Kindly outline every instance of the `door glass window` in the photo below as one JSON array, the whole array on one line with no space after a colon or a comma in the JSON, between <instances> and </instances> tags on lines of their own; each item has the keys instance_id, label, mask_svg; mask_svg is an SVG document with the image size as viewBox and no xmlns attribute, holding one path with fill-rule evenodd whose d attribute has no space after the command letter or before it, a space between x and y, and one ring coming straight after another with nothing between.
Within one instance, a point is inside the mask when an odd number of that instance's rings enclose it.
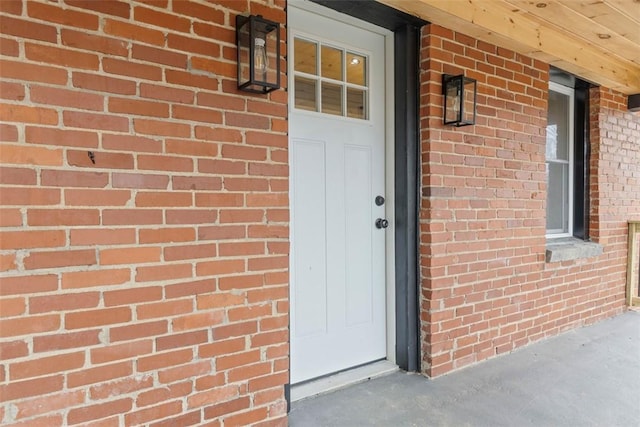
<instances>
[{"instance_id":1,"label":"door glass window","mask_svg":"<svg viewBox=\"0 0 640 427\"><path fill-rule=\"evenodd\" d=\"M366 119L366 113L367 109L366 100L366 93L363 89L351 88L347 88L347 116L353 118L362 119Z\"/></svg>"},{"instance_id":2,"label":"door glass window","mask_svg":"<svg viewBox=\"0 0 640 427\"><path fill-rule=\"evenodd\" d=\"M367 58L364 56L356 54L349 52L347 55L347 82L355 85L366 86L367 77L366 73L367 69Z\"/></svg>"},{"instance_id":3,"label":"door glass window","mask_svg":"<svg viewBox=\"0 0 640 427\"><path fill-rule=\"evenodd\" d=\"M335 45L330 45L300 37L295 37L293 50L294 58L294 77L293 82L294 108L309 111L364 120L369 119L369 92L368 57L364 54L351 51Z\"/></svg>"},{"instance_id":4,"label":"door glass window","mask_svg":"<svg viewBox=\"0 0 640 427\"><path fill-rule=\"evenodd\" d=\"M322 70L322 77L337 80L342 80L342 76L343 66L342 62L343 52L339 49L331 47L326 46L322 46L322 54L321 58Z\"/></svg>"},{"instance_id":5,"label":"door glass window","mask_svg":"<svg viewBox=\"0 0 640 427\"><path fill-rule=\"evenodd\" d=\"M296 76L295 81L295 108L311 111L317 111L316 100L316 80Z\"/></svg>"},{"instance_id":6,"label":"door glass window","mask_svg":"<svg viewBox=\"0 0 640 427\"><path fill-rule=\"evenodd\" d=\"M342 97L342 86L338 84L335 84L327 82L322 82L322 112L324 113L336 115L343 115L342 106L343 106Z\"/></svg>"}]
</instances>

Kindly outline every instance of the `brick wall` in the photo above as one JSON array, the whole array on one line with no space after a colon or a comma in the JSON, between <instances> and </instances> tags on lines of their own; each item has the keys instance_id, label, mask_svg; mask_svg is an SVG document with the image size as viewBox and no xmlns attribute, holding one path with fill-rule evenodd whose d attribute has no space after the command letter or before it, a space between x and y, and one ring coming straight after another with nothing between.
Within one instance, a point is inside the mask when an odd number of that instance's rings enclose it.
<instances>
[{"instance_id":1,"label":"brick wall","mask_svg":"<svg viewBox=\"0 0 640 427\"><path fill-rule=\"evenodd\" d=\"M591 236L605 247L601 257L556 263L545 263L545 206L546 202L545 137L549 69L546 64L435 25L423 28L421 64L422 190L420 232L422 293L421 297L422 369L427 375L436 376L509 351L537 340L619 313L623 310L627 246L626 220L640 219L640 116L626 112L625 97L606 89L592 89L591 94ZM463 72L479 82L476 126L456 128L442 126L441 77L443 73L458 74Z\"/></svg>"},{"instance_id":2,"label":"brick wall","mask_svg":"<svg viewBox=\"0 0 640 427\"><path fill-rule=\"evenodd\" d=\"M235 15L249 11L285 23L284 0L268 0L34 1L0 1L1 27L0 187L2 203L0 245L1 280L0 293L0 421L5 425L53 425L91 423L95 425L237 425L244 424L285 425L284 385L288 380L288 189L286 91L278 91L268 96L250 96L236 91Z\"/></svg>"},{"instance_id":3,"label":"brick wall","mask_svg":"<svg viewBox=\"0 0 640 427\"><path fill-rule=\"evenodd\" d=\"M593 88L590 94L591 102L590 119L592 160L591 165L591 195L592 201L591 234L601 242L614 246L621 252L619 256L626 256L627 234L626 221L640 218L640 144L640 113L631 113L626 110L626 98L620 94L604 88Z\"/></svg>"}]
</instances>

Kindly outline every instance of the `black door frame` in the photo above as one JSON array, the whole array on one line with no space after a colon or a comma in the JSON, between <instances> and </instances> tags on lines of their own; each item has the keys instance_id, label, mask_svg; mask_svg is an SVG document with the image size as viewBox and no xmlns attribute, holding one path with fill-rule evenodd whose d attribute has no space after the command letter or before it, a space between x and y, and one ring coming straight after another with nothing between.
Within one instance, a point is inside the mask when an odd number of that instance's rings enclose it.
<instances>
[{"instance_id":1,"label":"black door frame","mask_svg":"<svg viewBox=\"0 0 640 427\"><path fill-rule=\"evenodd\" d=\"M418 371L420 367L419 286L419 230L418 226L419 210L420 145L419 140L419 82L420 28L428 22L395 9L373 0L309 0L323 6L392 31L394 35L394 66L395 80L394 84L395 154L395 222L394 226L395 236L396 348L396 362L401 369L408 371ZM286 400L290 404L290 387L288 383L285 387Z\"/></svg>"},{"instance_id":2,"label":"black door frame","mask_svg":"<svg viewBox=\"0 0 640 427\"><path fill-rule=\"evenodd\" d=\"M419 78L420 29L427 22L372 0L310 0L313 2L392 31L394 35L395 111L395 228L396 320L396 362L401 369L408 371L416 371L420 369L419 320L418 228L420 159L419 151Z\"/></svg>"}]
</instances>

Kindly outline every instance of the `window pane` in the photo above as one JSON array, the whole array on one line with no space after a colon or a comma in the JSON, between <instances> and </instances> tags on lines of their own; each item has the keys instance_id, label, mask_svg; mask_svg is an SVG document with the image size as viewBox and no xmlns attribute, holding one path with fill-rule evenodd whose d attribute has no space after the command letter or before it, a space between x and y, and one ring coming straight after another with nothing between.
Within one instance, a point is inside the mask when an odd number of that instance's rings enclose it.
<instances>
[{"instance_id":1,"label":"window pane","mask_svg":"<svg viewBox=\"0 0 640 427\"><path fill-rule=\"evenodd\" d=\"M547 193L547 216L546 220L547 228L547 232L560 233L565 233L569 231L568 227L569 221L569 165L562 163L547 163L547 180L548 184Z\"/></svg>"},{"instance_id":2,"label":"window pane","mask_svg":"<svg viewBox=\"0 0 640 427\"><path fill-rule=\"evenodd\" d=\"M316 94L316 81L311 79L295 76L295 108L313 111L317 111Z\"/></svg>"},{"instance_id":3,"label":"window pane","mask_svg":"<svg viewBox=\"0 0 640 427\"><path fill-rule=\"evenodd\" d=\"M337 80L343 80L342 73L343 68L342 57L342 50L326 46L322 46L321 62L322 72L322 77L329 78Z\"/></svg>"},{"instance_id":4,"label":"window pane","mask_svg":"<svg viewBox=\"0 0 640 427\"><path fill-rule=\"evenodd\" d=\"M337 115L343 115L342 106L342 85L338 85L324 82L322 84L322 112L325 113Z\"/></svg>"},{"instance_id":5,"label":"window pane","mask_svg":"<svg viewBox=\"0 0 640 427\"><path fill-rule=\"evenodd\" d=\"M297 71L317 75L317 45L313 42L296 38L294 41L294 52L295 62L294 69Z\"/></svg>"},{"instance_id":6,"label":"window pane","mask_svg":"<svg viewBox=\"0 0 640 427\"><path fill-rule=\"evenodd\" d=\"M348 88L347 91L347 116L353 118L363 119L367 119L367 106L366 91L360 89Z\"/></svg>"},{"instance_id":7,"label":"window pane","mask_svg":"<svg viewBox=\"0 0 640 427\"><path fill-rule=\"evenodd\" d=\"M569 131L570 109L570 96L549 90L548 117L546 143L546 158L549 160L569 160L569 141L570 135Z\"/></svg>"},{"instance_id":8,"label":"window pane","mask_svg":"<svg viewBox=\"0 0 640 427\"><path fill-rule=\"evenodd\" d=\"M366 74L366 57L349 52L347 55L347 82L353 84L361 85L362 86L366 86L367 77Z\"/></svg>"}]
</instances>

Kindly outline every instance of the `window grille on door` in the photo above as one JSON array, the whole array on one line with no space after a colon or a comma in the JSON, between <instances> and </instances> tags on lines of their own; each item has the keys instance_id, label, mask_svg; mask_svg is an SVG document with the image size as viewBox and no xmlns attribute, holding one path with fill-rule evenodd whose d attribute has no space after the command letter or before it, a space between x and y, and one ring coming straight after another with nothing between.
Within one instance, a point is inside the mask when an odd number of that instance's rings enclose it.
<instances>
[{"instance_id":1,"label":"window grille on door","mask_svg":"<svg viewBox=\"0 0 640 427\"><path fill-rule=\"evenodd\" d=\"M294 105L296 109L311 111L351 118L368 120L369 114L368 60L366 55L343 48L300 37L294 37Z\"/></svg>"}]
</instances>

